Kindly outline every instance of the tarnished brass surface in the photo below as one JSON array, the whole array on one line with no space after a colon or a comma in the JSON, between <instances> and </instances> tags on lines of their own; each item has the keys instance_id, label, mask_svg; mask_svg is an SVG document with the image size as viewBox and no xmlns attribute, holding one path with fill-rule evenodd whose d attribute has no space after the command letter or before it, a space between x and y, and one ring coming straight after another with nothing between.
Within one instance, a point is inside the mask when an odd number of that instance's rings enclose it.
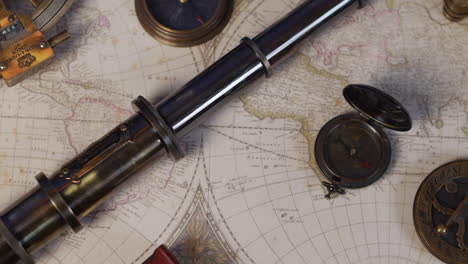
<instances>
[{"instance_id":1,"label":"tarnished brass surface","mask_svg":"<svg viewBox=\"0 0 468 264\"><path fill-rule=\"evenodd\" d=\"M49 43L52 48L54 48L62 44L66 41L71 37L71 35L68 31L64 31L62 32L48 40Z\"/></svg>"},{"instance_id":2,"label":"tarnished brass surface","mask_svg":"<svg viewBox=\"0 0 468 264\"><path fill-rule=\"evenodd\" d=\"M69 38L68 32L63 32L52 38L50 44L44 35L46 30L56 24L69 8L73 0L55 0L33 1L33 4L39 5L34 15L32 18L19 14L7 9L4 1L0 1L0 74L5 80L8 86L12 86L20 82L45 66L54 56L53 46L54 47L62 43Z\"/></svg>"},{"instance_id":3,"label":"tarnished brass surface","mask_svg":"<svg viewBox=\"0 0 468 264\"><path fill-rule=\"evenodd\" d=\"M9 12L5 12L6 16L0 19L0 71L1 75L9 86L15 85L29 76L42 65L50 60L54 55L53 49L51 48L42 32L38 30L34 23L26 17Z\"/></svg>"},{"instance_id":4,"label":"tarnished brass surface","mask_svg":"<svg viewBox=\"0 0 468 264\"><path fill-rule=\"evenodd\" d=\"M43 0L34 2L40 3L35 11L32 16L33 21L41 31L47 31L53 27L68 11L71 7L74 1L75 0Z\"/></svg>"},{"instance_id":5,"label":"tarnished brass surface","mask_svg":"<svg viewBox=\"0 0 468 264\"><path fill-rule=\"evenodd\" d=\"M7 9L5 4L3 0L0 0L0 17L7 17L5 16L9 15L9 11Z\"/></svg>"},{"instance_id":6,"label":"tarnished brass surface","mask_svg":"<svg viewBox=\"0 0 468 264\"><path fill-rule=\"evenodd\" d=\"M468 263L468 233L465 231L468 218L468 161L456 161L442 166L433 171L422 183L418 191L414 202L413 215L414 222L417 234L423 243L431 253L444 262L451 264L464 264Z\"/></svg>"},{"instance_id":7,"label":"tarnished brass surface","mask_svg":"<svg viewBox=\"0 0 468 264\"><path fill-rule=\"evenodd\" d=\"M165 26L155 19L151 13L147 4L147 0L135 0L135 7L137 16L144 29L153 37L159 41L170 46L183 47L188 47L201 44L211 39L223 30L230 18L233 10L233 0L219 0L219 5L213 17L201 26L192 30L175 30Z\"/></svg>"},{"instance_id":8,"label":"tarnished brass surface","mask_svg":"<svg viewBox=\"0 0 468 264\"><path fill-rule=\"evenodd\" d=\"M30 1L35 7L39 6L43 1L44 3L44 0L30 0Z\"/></svg>"},{"instance_id":9,"label":"tarnished brass surface","mask_svg":"<svg viewBox=\"0 0 468 264\"><path fill-rule=\"evenodd\" d=\"M444 0L444 13L446 17L450 20L455 22L459 21L468 16L468 0Z\"/></svg>"},{"instance_id":10,"label":"tarnished brass surface","mask_svg":"<svg viewBox=\"0 0 468 264\"><path fill-rule=\"evenodd\" d=\"M105 201L108 196L112 194L113 190L149 161L165 153L163 145L158 138L158 134L140 114L136 114L111 131L49 177L50 183L63 198L75 215L80 219ZM38 188L36 188L23 197L20 201L3 212L2 217L9 229L13 234L29 252L34 252L50 240L67 229L67 224L51 202L47 193ZM0 237L0 263L10 264L18 262L18 256L12 252Z\"/></svg>"},{"instance_id":11,"label":"tarnished brass surface","mask_svg":"<svg viewBox=\"0 0 468 264\"><path fill-rule=\"evenodd\" d=\"M43 35L40 31L35 31L34 33L10 46L6 47L0 54L0 68L2 77L4 78L9 86L15 85L29 76L33 73L32 69L39 69L38 66L49 61L50 59L54 57L54 52ZM1 70L3 66L5 70Z\"/></svg>"}]
</instances>

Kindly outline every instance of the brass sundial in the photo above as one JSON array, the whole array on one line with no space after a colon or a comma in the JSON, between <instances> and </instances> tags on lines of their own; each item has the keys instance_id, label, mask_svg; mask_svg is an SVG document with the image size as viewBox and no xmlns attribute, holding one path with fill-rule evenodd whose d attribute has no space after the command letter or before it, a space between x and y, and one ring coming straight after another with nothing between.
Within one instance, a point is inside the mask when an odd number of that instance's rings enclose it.
<instances>
[{"instance_id":1,"label":"brass sundial","mask_svg":"<svg viewBox=\"0 0 468 264\"><path fill-rule=\"evenodd\" d=\"M468 263L468 235L466 231L468 227L468 160L466 161L458 161L446 164L433 171L422 183L417 192L414 203L413 214L414 222L417 234L423 243L432 254L444 262L451 264L464 264Z\"/></svg>"}]
</instances>

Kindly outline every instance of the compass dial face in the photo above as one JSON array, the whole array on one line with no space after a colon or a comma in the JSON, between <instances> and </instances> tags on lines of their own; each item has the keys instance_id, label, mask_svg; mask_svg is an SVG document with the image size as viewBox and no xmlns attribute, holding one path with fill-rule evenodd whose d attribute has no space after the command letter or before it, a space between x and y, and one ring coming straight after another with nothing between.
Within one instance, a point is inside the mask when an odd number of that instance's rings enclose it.
<instances>
[{"instance_id":1,"label":"compass dial face","mask_svg":"<svg viewBox=\"0 0 468 264\"><path fill-rule=\"evenodd\" d=\"M375 127L370 124L368 120L356 114L341 115L327 123L321 130L318 135L315 147L316 158L319 166L326 177L338 185L349 188L360 188L369 185L377 180L381 177L388 166L390 159L390 145L387 137L379 127Z\"/></svg>"},{"instance_id":2,"label":"compass dial face","mask_svg":"<svg viewBox=\"0 0 468 264\"><path fill-rule=\"evenodd\" d=\"M146 0L150 11L154 18L166 27L176 30L192 30L204 25L208 21L215 15L216 11L220 4L220 1L216 0Z\"/></svg>"},{"instance_id":3,"label":"compass dial face","mask_svg":"<svg viewBox=\"0 0 468 264\"><path fill-rule=\"evenodd\" d=\"M422 183L417 192L414 203L413 214L414 222L417 234L423 243L431 253L446 263L457 264L468 263L468 161L456 161L442 166L433 171Z\"/></svg>"},{"instance_id":4,"label":"compass dial face","mask_svg":"<svg viewBox=\"0 0 468 264\"><path fill-rule=\"evenodd\" d=\"M135 0L135 9L140 22L146 31L156 39L165 44L180 47L189 47L203 43L211 39L221 32L228 22L231 16L233 8L233 0Z\"/></svg>"}]
</instances>

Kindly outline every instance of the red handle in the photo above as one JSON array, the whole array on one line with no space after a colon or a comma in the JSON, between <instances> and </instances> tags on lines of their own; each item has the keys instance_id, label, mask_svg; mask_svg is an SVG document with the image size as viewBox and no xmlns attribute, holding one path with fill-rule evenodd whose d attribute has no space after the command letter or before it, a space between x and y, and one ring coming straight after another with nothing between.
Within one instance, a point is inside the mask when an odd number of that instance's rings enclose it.
<instances>
[{"instance_id":1,"label":"red handle","mask_svg":"<svg viewBox=\"0 0 468 264\"><path fill-rule=\"evenodd\" d=\"M177 260L175 259L166 247L167 246L162 245L161 246L157 248L153 255L144 262L143 264L178 264Z\"/></svg>"}]
</instances>

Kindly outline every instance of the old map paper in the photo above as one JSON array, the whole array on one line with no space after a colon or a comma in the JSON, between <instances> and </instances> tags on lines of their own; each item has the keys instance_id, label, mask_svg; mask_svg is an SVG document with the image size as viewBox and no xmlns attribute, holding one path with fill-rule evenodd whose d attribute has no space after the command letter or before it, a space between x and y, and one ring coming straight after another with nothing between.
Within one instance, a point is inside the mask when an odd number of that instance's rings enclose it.
<instances>
[{"instance_id":1,"label":"old map paper","mask_svg":"<svg viewBox=\"0 0 468 264\"><path fill-rule=\"evenodd\" d=\"M147 168L126 184L104 205L84 219L85 229L81 233L63 235L37 254L40 263L47 264L115 264L142 263L160 243L165 243L183 263L269 263L346 264L439 263L419 242L412 223L412 205L417 187L429 172L445 162L468 157L468 22L450 23L442 17L442 0L369 0L363 10L350 10L310 38L276 69L273 78L258 81L244 94L227 105L183 141L189 156L177 164L165 159ZM183 49L164 46L149 37L138 23L132 0L80 0L59 26L69 28L74 38L60 49L58 59L45 71L13 88L2 85L0 95L0 200L3 208L36 185L33 175L39 172L51 173L132 113L130 102L140 94L155 100L180 87L218 58L237 45L243 36L253 37L299 4L299 0L237 0L233 18L221 35L211 42L198 47ZM350 191L346 196L330 201L324 199L313 151L315 138L320 127L334 116L351 110L342 97L340 90L349 83L363 83L373 85L389 93L406 105L414 120L414 128L408 133L389 132L394 152L390 168L383 179L368 188Z\"/></svg>"}]
</instances>

